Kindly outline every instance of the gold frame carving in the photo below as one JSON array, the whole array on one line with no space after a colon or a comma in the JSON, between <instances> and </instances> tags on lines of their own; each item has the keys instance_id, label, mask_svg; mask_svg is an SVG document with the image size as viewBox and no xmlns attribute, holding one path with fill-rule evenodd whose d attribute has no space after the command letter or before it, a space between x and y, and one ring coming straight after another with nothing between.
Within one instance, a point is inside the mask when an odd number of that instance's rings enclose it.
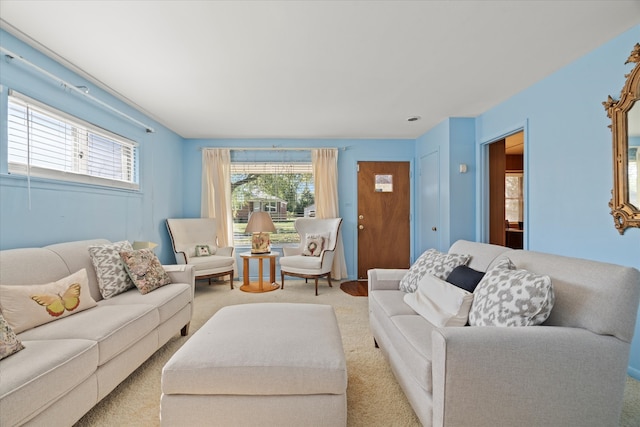
<instances>
[{"instance_id":1,"label":"gold frame carving","mask_svg":"<svg viewBox=\"0 0 640 427\"><path fill-rule=\"evenodd\" d=\"M635 206L630 203L628 188L628 150L629 150L627 113L633 106L636 101L640 102L640 43L637 42L625 64L635 63L633 70L625 76L626 82L621 92L620 98L617 102L610 96L603 104L611 121L611 128L613 140L613 169L614 175L612 195L609 205L614 221L615 227L622 235L627 228L634 227L640 228L640 206Z\"/></svg>"}]
</instances>

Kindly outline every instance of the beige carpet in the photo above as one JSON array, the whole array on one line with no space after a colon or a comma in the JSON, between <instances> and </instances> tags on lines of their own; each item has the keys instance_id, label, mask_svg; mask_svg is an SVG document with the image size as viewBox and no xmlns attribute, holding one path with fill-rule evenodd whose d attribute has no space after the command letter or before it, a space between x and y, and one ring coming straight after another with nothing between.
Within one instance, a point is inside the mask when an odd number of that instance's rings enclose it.
<instances>
[{"instance_id":1,"label":"beige carpet","mask_svg":"<svg viewBox=\"0 0 640 427\"><path fill-rule=\"evenodd\" d=\"M295 302L329 304L334 307L341 330L347 363L348 377L348 426L419 426L418 421L379 350L374 347L368 324L368 298L354 297L342 292L336 283L332 289L324 283L319 284L319 296L314 296L313 286L302 281L286 281L286 288L263 294L251 294L229 289L228 283L210 286L199 282L196 288L195 311L191 326L190 336L198 329L221 307L228 305L257 302ZM159 426L160 377L162 368L171 356L188 338L177 334L171 340L77 423L76 427L93 426ZM640 382L628 378L627 383L623 417L620 425L624 427L640 427Z\"/></svg>"}]
</instances>

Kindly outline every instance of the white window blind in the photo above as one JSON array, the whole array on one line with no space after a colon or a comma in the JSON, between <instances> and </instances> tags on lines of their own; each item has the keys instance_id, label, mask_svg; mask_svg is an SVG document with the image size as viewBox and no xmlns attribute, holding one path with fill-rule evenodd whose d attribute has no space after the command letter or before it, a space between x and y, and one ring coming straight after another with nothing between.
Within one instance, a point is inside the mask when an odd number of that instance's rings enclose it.
<instances>
[{"instance_id":1,"label":"white window blind","mask_svg":"<svg viewBox=\"0 0 640 427\"><path fill-rule=\"evenodd\" d=\"M139 189L137 167L137 144L127 139L48 106L11 90L8 105L8 170L11 173L135 190Z\"/></svg>"}]
</instances>

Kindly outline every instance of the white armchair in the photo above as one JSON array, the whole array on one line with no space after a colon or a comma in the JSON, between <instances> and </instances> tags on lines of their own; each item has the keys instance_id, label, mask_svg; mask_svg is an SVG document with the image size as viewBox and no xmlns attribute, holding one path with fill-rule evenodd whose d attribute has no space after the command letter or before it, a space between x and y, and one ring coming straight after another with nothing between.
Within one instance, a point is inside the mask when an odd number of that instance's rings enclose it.
<instances>
[{"instance_id":1,"label":"white armchair","mask_svg":"<svg viewBox=\"0 0 640 427\"><path fill-rule=\"evenodd\" d=\"M233 284L235 260L233 247L218 247L216 221L212 218L191 218L189 219L167 219L166 223L177 264L187 264L194 265L196 279L208 278L211 285L211 278L230 275L230 288L233 289ZM197 252L197 247L203 249Z\"/></svg>"},{"instance_id":2,"label":"white armchair","mask_svg":"<svg viewBox=\"0 0 640 427\"><path fill-rule=\"evenodd\" d=\"M315 279L315 294L318 295L318 278L326 276L330 287L332 286L331 281L331 270L336 246L342 218L323 219L311 218L298 218L295 222L294 226L299 235L301 241L299 247L283 247L283 257L279 259L281 270L281 288L284 289L284 275L300 277L307 279ZM319 235L324 237L324 243L320 252L319 256L305 254L307 235Z\"/></svg>"}]
</instances>

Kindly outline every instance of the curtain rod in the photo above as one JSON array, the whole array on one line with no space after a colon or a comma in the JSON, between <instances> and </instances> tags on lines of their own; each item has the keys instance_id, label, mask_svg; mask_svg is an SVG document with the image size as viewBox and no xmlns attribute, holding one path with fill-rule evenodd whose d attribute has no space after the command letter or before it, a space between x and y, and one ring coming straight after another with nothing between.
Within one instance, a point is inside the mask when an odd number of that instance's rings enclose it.
<instances>
[{"instance_id":1,"label":"curtain rod","mask_svg":"<svg viewBox=\"0 0 640 427\"><path fill-rule=\"evenodd\" d=\"M199 150L202 151L208 149L227 149L233 151L310 151L314 149L320 148L335 149L344 151L349 147L320 147L312 148L290 147L279 147L274 145L270 147L199 147Z\"/></svg>"},{"instance_id":2,"label":"curtain rod","mask_svg":"<svg viewBox=\"0 0 640 427\"><path fill-rule=\"evenodd\" d=\"M56 81L64 87L68 88L85 97L105 108L117 114L142 127L146 130L147 133L154 133L155 131L152 127L145 124L98 99L88 93L88 88L85 86L76 86L60 78L38 66L30 62L21 56L10 51L3 47L0 47L0 51L4 54L7 59L12 60L16 60L34 69L48 77ZM81 89L85 87L86 91Z\"/></svg>"}]
</instances>

